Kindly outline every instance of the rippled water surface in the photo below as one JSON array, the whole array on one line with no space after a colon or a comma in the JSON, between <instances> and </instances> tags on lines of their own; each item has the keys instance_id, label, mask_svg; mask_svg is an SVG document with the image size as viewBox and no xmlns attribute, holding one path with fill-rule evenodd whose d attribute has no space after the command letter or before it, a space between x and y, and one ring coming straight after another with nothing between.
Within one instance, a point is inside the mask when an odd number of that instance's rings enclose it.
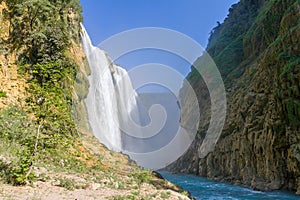
<instances>
[{"instance_id":1,"label":"rippled water surface","mask_svg":"<svg viewBox=\"0 0 300 200\"><path fill-rule=\"evenodd\" d=\"M219 182L211 181L207 179L192 175L177 175L162 171L158 172L166 179L173 183L174 183L191 192L192 196L197 199L205 200L203 199L210 200L241 200L239 199L246 200L293 200L300 199L300 196L296 196L292 194L283 192L265 192L255 191L250 189Z\"/></svg>"}]
</instances>

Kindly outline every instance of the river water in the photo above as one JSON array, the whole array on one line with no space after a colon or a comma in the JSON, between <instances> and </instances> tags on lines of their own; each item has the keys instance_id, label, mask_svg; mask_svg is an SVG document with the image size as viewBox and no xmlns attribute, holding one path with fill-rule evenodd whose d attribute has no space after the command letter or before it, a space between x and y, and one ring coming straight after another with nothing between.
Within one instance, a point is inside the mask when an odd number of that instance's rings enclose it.
<instances>
[{"instance_id":1,"label":"river water","mask_svg":"<svg viewBox=\"0 0 300 200\"><path fill-rule=\"evenodd\" d=\"M189 191L193 197L199 200L295 200L299 200L300 196L296 196L290 193L277 191L275 192L264 192L256 191L246 188L229 184L212 181L205 178L200 177L192 175L183 175L173 174L163 171L158 172L166 179L175 184L179 185L184 189Z\"/></svg>"}]
</instances>

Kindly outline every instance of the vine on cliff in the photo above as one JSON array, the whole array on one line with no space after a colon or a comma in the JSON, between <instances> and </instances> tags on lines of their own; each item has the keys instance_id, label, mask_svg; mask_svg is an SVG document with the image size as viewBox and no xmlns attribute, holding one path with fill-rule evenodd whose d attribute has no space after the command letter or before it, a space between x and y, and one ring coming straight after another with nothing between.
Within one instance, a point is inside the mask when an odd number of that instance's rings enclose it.
<instances>
[{"instance_id":1,"label":"vine on cliff","mask_svg":"<svg viewBox=\"0 0 300 200\"><path fill-rule=\"evenodd\" d=\"M59 149L66 149L72 144L77 135L77 131L72 116L72 90L76 73L77 66L68 56L67 51L71 40L77 35L79 30L70 29L70 21L69 16L70 12L77 13L81 13L81 8L78 0L11 0L5 1L8 7L5 16L11 25L9 39L5 42L10 45L11 51L16 53L20 73L27 77L28 86L27 91L29 94L26 100L28 109L26 112L32 114L35 127L35 131L25 136L26 140L19 140L20 145L24 147L19 150L19 158L5 174L10 174L8 180L14 184L23 184L32 177L31 172L32 166L37 159L45 160L49 159L49 153L56 156L61 153ZM54 161L59 162L58 158ZM5 138L9 141L11 138Z\"/></svg>"}]
</instances>

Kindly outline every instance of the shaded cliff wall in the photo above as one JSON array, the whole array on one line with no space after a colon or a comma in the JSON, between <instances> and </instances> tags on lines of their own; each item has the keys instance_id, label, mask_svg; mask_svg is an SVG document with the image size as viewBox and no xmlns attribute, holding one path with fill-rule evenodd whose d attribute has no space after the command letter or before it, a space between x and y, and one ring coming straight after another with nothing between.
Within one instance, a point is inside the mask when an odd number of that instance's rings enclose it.
<instances>
[{"instance_id":1,"label":"shaded cliff wall","mask_svg":"<svg viewBox=\"0 0 300 200\"><path fill-rule=\"evenodd\" d=\"M300 69L300 0L256 0L250 1L242 0L237 4L232 6L230 13L224 22L213 30L207 49L219 68L226 86L228 101L227 119L220 139L214 151L203 159L198 159L198 150L205 133L206 128L209 122L209 96L203 86L203 82L195 70L189 74L188 78L198 94L202 97L199 101L200 106L206 105L203 109L205 116L200 125L198 137L187 153L174 164L169 167L172 171L193 173L214 179L228 181L261 190L285 189L300 192Z\"/></svg>"}]
</instances>

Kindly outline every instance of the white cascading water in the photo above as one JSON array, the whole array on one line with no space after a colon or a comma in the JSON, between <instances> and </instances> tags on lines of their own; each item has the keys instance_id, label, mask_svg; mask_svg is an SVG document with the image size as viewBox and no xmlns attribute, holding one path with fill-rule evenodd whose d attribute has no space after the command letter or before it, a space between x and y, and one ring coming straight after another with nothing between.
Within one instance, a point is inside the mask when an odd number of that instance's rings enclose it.
<instances>
[{"instance_id":1,"label":"white cascading water","mask_svg":"<svg viewBox=\"0 0 300 200\"><path fill-rule=\"evenodd\" d=\"M153 82L148 77L155 78L161 86L168 88L170 87L170 91L161 93L156 91L137 94L133 88L132 83L126 70L114 64L104 51L92 45L91 41L84 27L82 25L82 38L84 50L86 54L91 71L89 78L90 87L86 101L89 123L93 133L99 141L112 150L122 152L128 155L140 165L152 169L161 169L175 161L186 152L196 136L199 124L200 112L198 105L198 100L195 92L188 82L182 86L182 76L172 70L166 69L165 65L159 65L152 63L149 65L145 65L137 71L133 70L129 72L133 78L136 88L141 86L135 82L142 79L147 81L141 83L146 85ZM222 80L218 82L212 81L207 81L210 97L215 97L211 101L212 106L211 110L215 113L211 120L207 133L199 150L199 157L206 156L209 152L213 150L221 132L226 114L224 110L226 108L225 93L221 92L223 91ZM203 71L208 74L207 77L220 76L218 70L213 68L214 64L210 57L201 57L201 64L203 61ZM180 98L179 91L183 91L184 99ZM166 77L169 73L173 73L170 80ZM221 102L220 107L216 108L217 102ZM197 51L203 53L197 45ZM220 117L217 116L218 111L220 111ZM171 35L175 33L167 31ZM220 93L221 97L216 95ZM182 112L180 108L184 108ZM136 30L139 34L139 29ZM160 73L161 76L155 73Z\"/></svg>"},{"instance_id":2,"label":"white cascading water","mask_svg":"<svg viewBox=\"0 0 300 200\"><path fill-rule=\"evenodd\" d=\"M94 134L98 140L110 149L116 151L121 151L126 152L130 146L135 146L130 144L131 136L125 137L121 135L122 131L127 133L133 132L137 136L140 132L137 127L140 125L140 114L138 103L138 96L133 88L129 77L126 70L116 65L113 65L111 61L104 51L92 45L91 40L84 27L82 26L83 33L82 34L82 38L84 50L87 56L88 62L91 69L91 74L89 77L90 87L86 102L90 126ZM132 120L135 122L132 125Z\"/></svg>"},{"instance_id":3,"label":"white cascading water","mask_svg":"<svg viewBox=\"0 0 300 200\"><path fill-rule=\"evenodd\" d=\"M91 71L89 78L90 87L88 95L85 103L87 108L89 123L93 133L97 139L109 149L127 154L140 165L152 169L161 169L177 159L181 155L186 151L194 138L190 133L180 126L180 109L178 103L177 97L169 93L142 93L138 95L133 88L132 84L127 71L119 66L113 64L111 60L104 51L92 45L91 40L84 27L82 25L82 35L83 47L86 54Z\"/></svg>"}]
</instances>

